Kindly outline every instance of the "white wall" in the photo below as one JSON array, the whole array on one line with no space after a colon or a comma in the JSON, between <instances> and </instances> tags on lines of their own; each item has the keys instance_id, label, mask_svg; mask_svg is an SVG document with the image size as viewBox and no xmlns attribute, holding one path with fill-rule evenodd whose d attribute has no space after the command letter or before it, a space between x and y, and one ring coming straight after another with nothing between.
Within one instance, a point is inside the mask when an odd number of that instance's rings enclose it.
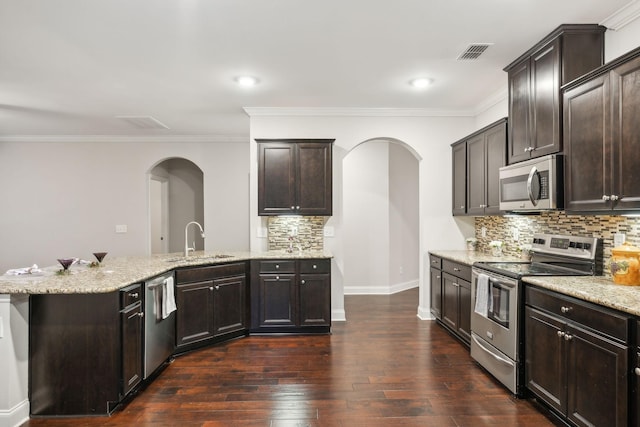
<instances>
[{"instance_id":1,"label":"white wall","mask_svg":"<svg viewBox=\"0 0 640 427\"><path fill-rule=\"evenodd\" d=\"M358 146L343 159L343 197L344 229L343 240L345 252L344 265L344 286L347 293L388 293L389 279L389 152L388 143L371 141Z\"/></svg>"},{"instance_id":2,"label":"white wall","mask_svg":"<svg viewBox=\"0 0 640 427\"><path fill-rule=\"evenodd\" d=\"M345 254L343 219L343 161L346 154L354 147L364 141L375 139L395 139L405 142L420 158L419 171L420 253L424 256L431 249L464 249L464 235L451 215L451 159L450 144L475 130L475 117L342 117L320 116L270 116L263 114L251 116L250 123L251 139L260 138L335 138L334 153L334 215L326 224L335 228L335 238L325 238L325 247L334 254L332 274L332 319L337 320L344 318L344 291L343 278ZM250 196L251 212L251 248L262 249L265 243L263 239L257 237L257 230L263 222L257 215L256 145L253 141L250 145L251 167ZM424 260L420 261L420 297L418 313L421 317L429 318L429 296L425 289Z\"/></svg>"},{"instance_id":3,"label":"white wall","mask_svg":"<svg viewBox=\"0 0 640 427\"><path fill-rule=\"evenodd\" d=\"M3 205L0 217L0 271L36 263L41 266L55 265L57 258L75 256L91 260L93 251L103 250L114 256L147 254L149 250L148 190L148 173L155 164L167 158L183 157L197 164L204 172L204 207L207 237L205 242L207 250L247 250L249 245L248 227L249 209L248 174L249 143L242 142L137 142L133 139L126 142L93 141L61 142L0 142L0 199ZM115 234L115 224L127 225L129 231L125 234Z\"/></svg>"},{"instance_id":4,"label":"white wall","mask_svg":"<svg viewBox=\"0 0 640 427\"><path fill-rule=\"evenodd\" d=\"M605 62L608 62L640 46L640 19L636 18L618 30L608 29L605 34Z\"/></svg>"}]
</instances>

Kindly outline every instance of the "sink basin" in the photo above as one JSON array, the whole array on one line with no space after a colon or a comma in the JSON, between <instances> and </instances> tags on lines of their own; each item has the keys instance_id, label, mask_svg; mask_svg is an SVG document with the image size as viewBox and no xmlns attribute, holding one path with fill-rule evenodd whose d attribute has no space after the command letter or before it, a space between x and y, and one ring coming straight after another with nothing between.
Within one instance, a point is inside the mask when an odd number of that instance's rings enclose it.
<instances>
[{"instance_id":1,"label":"sink basin","mask_svg":"<svg viewBox=\"0 0 640 427\"><path fill-rule=\"evenodd\" d=\"M182 257L171 258L166 260L166 262L179 262L193 260L199 261L208 260L216 260L228 258L232 258L232 255L222 254L215 254L213 255L195 255L186 257L182 256Z\"/></svg>"}]
</instances>

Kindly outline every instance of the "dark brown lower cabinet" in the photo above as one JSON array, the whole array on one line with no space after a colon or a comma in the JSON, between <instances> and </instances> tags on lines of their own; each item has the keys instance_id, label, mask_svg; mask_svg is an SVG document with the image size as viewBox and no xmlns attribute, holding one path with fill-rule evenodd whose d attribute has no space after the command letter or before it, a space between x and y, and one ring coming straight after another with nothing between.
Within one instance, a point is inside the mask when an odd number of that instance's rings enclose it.
<instances>
[{"instance_id":1,"label":"dark brown lower cabinet","mask_svg":"<svg viewBox=\"0 0 640 427\"><path fill-rule=\"evenodd\" d=\"M176 270L176 345L179 351L187 350L195 345L205 345L215 338L247 334L248 328L249 302L247 292L246 264L242 262L223 265L208 266L182 269Z\"/></svg>"},{"instance_id":2,"label":"dark brown lower cabinet","mask_svg":"<svg viewBox=\"0 0 640 427\"><path fill-rule=\"evenodd\" d=\"M252 314L251 332L259 333L282 332L302 332L325 333L330 331L331 321L331 259L295 260L286 260L265 260L252 262L251 296Z\"/></svg>"},{"instance_id":3,"label":"dark brown lower cabinet","mask_svg":"<svg viewBox=\"0 0 640 427\"><path fill-rule=\"evenodd\" d=\"M550 291L526 287L525 330L525 376L527 389L565 420L577 426L627 426L629 421L628 401L629 389L628 363L629 359L629 318L623 314L565 296L560 296Z\"/></svg>"},{"instance_id":4,"label":"dark brown lower cabinet","mask_svg":"<svg viewBox=\"0 0 640 427\"><path fill-rule=\"evenodd\" d=\"M441 323L445 326L467 345L470 344L471 295L471 267L446 259L442 259L442 298Z\"/></svg>"},{"instance_id":5,"label":"dark brown lower cabinet","mask_svg":"<svg viewBox=\"0 0 640 427\"><path fill-rule=\"evenodd\" d=\"M29 390L31 414L37 416L107 415L140 383L142 376L142 308L141 303L142 287L138 283L116 292L89 294L35 294L30 296L29 367ZM122 298L123 292L132 297ZM127 301L127 305L123 307L123 301Z\"/></svg>"}]
</instances>

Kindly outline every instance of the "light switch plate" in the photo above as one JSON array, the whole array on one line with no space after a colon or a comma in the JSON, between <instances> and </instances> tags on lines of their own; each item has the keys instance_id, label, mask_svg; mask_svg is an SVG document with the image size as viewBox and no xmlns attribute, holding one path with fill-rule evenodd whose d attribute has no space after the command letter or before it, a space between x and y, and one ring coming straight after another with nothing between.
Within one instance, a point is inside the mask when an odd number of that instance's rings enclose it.
<instances>
[{"instance_id":1,"label":"light switch plate","mask_svg":"<svg viewBox=\"0 0 640 427\"><path fill-rule=\"evenodd\" d=\"M626 242L626 237L625 233L615 233L614 236L614 247L617 247L621 245Z\"/></svg>"},{"instance_id":2,"label":"light switch plate","mask_svg":"<svg viewBox=\"0 0 640 427\"><path fill-rule=\"evenodd\" d=\"M323 232L324 237L334 237L335 235L335 230L333 226L325 226Z\"/></svg>"},{"instance_id":3,"label":"light switch plate","mask_svg":"<svg viewBox=\"0 0 640 427\"><path fill-rule=\"evenodd\" d=\"M115 232L118 233L127 233L127 225L116 225L115 228Z\"/></svg>"}]
</instances>

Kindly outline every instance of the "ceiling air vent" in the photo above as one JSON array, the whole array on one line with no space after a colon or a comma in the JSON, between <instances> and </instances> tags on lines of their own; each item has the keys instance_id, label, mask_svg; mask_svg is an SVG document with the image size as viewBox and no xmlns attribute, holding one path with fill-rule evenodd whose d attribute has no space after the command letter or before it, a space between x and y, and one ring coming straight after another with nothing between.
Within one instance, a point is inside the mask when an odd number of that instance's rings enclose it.
<instances>
[{"instance_id":1,"label":"ceiling air vent","mask_svg":"<svg viewBox=\"0 0 640 427\"><path fill-rule=\"evenodd\" d=\"M469 45L457 58L457 60L476 60L487 48L494 43L475 43Z\"/></svg>"},{"instance_id":2,"label":"ceiling air vent","mask_svg":"<svg viewBox=\"0 0 640 427\"><path fill-rule=\"evenodd\" d=\"M116 116L116 118L120 119L139 129L168 129L170 128L156 119L150 116Z\"/></svg>"}]
</instances>

